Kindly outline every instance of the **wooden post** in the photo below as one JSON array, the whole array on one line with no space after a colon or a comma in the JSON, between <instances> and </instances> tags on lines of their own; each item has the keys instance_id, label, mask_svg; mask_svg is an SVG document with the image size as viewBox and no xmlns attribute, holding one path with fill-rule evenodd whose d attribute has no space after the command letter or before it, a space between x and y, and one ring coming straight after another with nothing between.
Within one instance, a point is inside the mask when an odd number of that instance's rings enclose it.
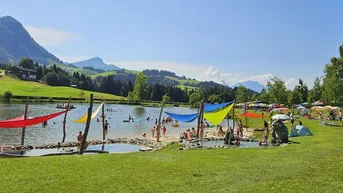
<instances>
[{"instance_id":1,"label":"wooden post","mask_svg":"<svg viewBox=\"0 0 343 193\"><path fill-rule=\"evenodd\" d=\"M105 104L103 104L102 109L102 120L103 134L103 140L105 140L105 115L104 110L105 106L104 108Z\"/></svg>"},{"instance_id":2,"label":"wooden post","mask_svg":"<svg viewBox=\"0 0 343 193\"><path fill-rule=\"evenodd\" d=\"M66 119L68 111L69 109L70 111L70 106L71 98L70 96L69 101L67 107L67 112L66 110L63 122L63 136L62 143L66 142L65 141L66 135Z\"/></svg>"},{"instance_id":3,"label":"wooden post","mask_svg":"<svg viewBox=\"0 0 343 193\"><path fill-rule=\"evenodd\" d=\"M233 119L232 117L233 123L233 128L232 129L236 128L235 127L235 104L236 106L235 101L233 101L234 105L233 103L233 113L232 111L233 117L232 115Z\"/></svg>"},{"instance_id":4,"label":"wooden post","mask_svg":"<svg viewBox=\"0 0 343 193\"><path fill-rule=\"evenodd\" d=\"M200 105L199 113L198 114L198 118L197 133L197 138L199 138L200 132L200 127L202 115L204 100L203 98Z\"/></svg>"},{"instance_id":5,"label":"wooden post","mask_svg":"<svg viewBox=\"0 0 343 193\"><path fill-rule=\"evenodd\" d=\"M292 106L292 115L294 118L294 103Z\"/></svg>"},{"instance_id":6,"label":"wooden post","mask_svg":"<svg viewBox=\"0 0 343 193\"><path fill-rule=\"evenodd\" d=\"M27 118L28 104L28 99L27 97L25 108L24 116L24 120L28 119ZM25 135L25 127L23 127L22 130L21 145L24 145Z\"/></svg>"},{"instance_id":7,"label":"wooden post","mask_svg":"<svg viewBox=\"0 0 343 193\"><path fill-rule=\"evenodd\" d=\"M247 117L246 112L247 114L247 102L245 102L245 127L248 128L248 124Z\"/></svg>"},{"instance_id":8,"label":"wooden post","mask_svg":"<svg viewBox=\"0 0 343 193\"><path fill-rule=\"evenodd\" d=\"M159 141L160 137L160 134L161 120L163 110L164 106L164 101L162 101L162 106L160 111L158 123L157 128L157 142L161 142Z\"/></svg>"},{"instance_id":9,"label":"wooden post","mask_svg":"<svg viewBox=\"0 0 343 193\"><path fill-rule=\"evenodd\" d=\"M90 94L90 105L88 109L88 113L86 125L85 130L83 135L82 144L81 142L80 152L78 152L82 155L84 151L87 141L87 137L90 125L91 115L92 115L93 101L93 94Z\"/></svg>"},{"instance_id":10,"label":"wooden post","mask_svg":"<svg viewBox=\"0 0 343 193\"><path fill-rule=\"evenodd\" d=\"M102 120L103 134L103 140L102 149L104 152L104 148L105 146L104 141L106 136L104 135L106 135L105 126L105 115L104 111L105 105L103 100L102 113Z\"/></svg>"}]
</instances>

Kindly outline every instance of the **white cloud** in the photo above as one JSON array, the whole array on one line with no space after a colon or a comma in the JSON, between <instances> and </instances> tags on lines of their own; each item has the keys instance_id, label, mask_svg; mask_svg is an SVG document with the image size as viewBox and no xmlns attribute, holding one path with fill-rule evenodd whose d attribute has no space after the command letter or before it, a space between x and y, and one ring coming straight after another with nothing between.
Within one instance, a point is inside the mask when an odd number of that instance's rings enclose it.
<instances>
[{"instance_id":1,"label":"white cloud","mask_svg":"<svg viewBox=\"0 0 343 193\"><path fill-rule=\"evenodd\" d=\"M201 78L200 74L205 71L206 71L208 67L204 65L194 65L184 64L169 62L149 61L135 61L115 62L105 61L105 63L113 64L119 67L127 69L138 70L140 71L146 69L150 69L167 70L175 73L180 76L185 75L186 77L195 78Z\"/></svg>"},{"instance_id":2,"label":"white cloud","mask_svg":"<svg viewBox=\"0 0 343 193\"><path fill-rule=\"evenodd\" d=\"M251 81L256 81L263 85L266 85L268 81L270 81L273 76L272 74L268 73L269 74L265 74L252 76L246 79L240 80L240 82Z\"/></svg>"},{"instance_id":3,"label":"white cloud","mask_svg":"<svg viewBox=\"0 0 343 193\"><path fill-rule=\"evenodd\" d=\"M56 57L57 57L63 61L66 62L70 63L77 62L89 59L92 57L84 56L75 56L77 57L69 56L64 56L56 55Z\"/></svg>"},{"instance_id":4,"label":"white cloud","mask_svg":"<svg viewBox=\"0 0 343 193\"><path fill-rule=\"evenodd\" d=\"M37 41L40 45L45 46L55 46L67 44L72 44L76 41L80 40L81 38L80 36L73 33L57 29L49 28L40 28L29 26L25 26L25 28L29 33L35 41Z\"/></svg>"},{"instance_id":5,"label":"white cloud","mask_svg":"<svg viewBox=\"0 0 343 193\"><path fill-rule=\"evenodd\" d=\"M185 64L169 62L147 61L134 61L116 62L104 61L107 63L113 64L122 68L129 69L138 70L140 71L146 69L150 69L167 70L175 73L180 76L185 75L186 77L193 78L203 81L213 81L219 83L225 82L228 86L236 83L242 80L254 80L259 82L264 85L272 76L272 74L266 74L253 76L249 77L245 77L243 72L231 74L232 73L227 73L211 65L203 65Z\"/></svg>"},{"instance_id":6,"label":"white cloud","mask_svg":"<svg viewBox=\"0 0 343 193\"><path fill-rule=\"evenodd\" d=\"M297 79L293 78L290 79L285 82L285 85L288 90L289 89L293 90L296 85L297 85L298 81Z\"/></svg>"},{"instance_id":7,"label":"white cloud","mask_svg":"<svg viewBox=\"0 0 343 193\"><path fill-rule=\"evenodd\" d=\"M228 73L222 73L220 70L215 68L214 66L210 66L207 70L201 73L202 76L213 77L215 78L220 76L221 77L227 77L232 75Z\"/></svg>"}]
</instances>

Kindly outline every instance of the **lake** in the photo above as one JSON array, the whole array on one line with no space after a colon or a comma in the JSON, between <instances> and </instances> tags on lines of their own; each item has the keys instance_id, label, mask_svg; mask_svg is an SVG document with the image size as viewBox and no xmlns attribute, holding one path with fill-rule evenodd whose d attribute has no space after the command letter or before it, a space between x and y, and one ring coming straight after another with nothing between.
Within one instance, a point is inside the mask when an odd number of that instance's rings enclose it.
<instances>
[{"instance_id":1,"label":"lake","mask_svg":"<svg viewBox=\"0 0 343 193\"><path fill-rule=\"evenodd\" d=\"M106 118L111 126L105 138L116 138L120 137L135 138L142 138L142 133L146 131L148 138L151 138L151 129L155 123L155 119L158 119L160 108L134 106L110 104L105 104L105 108L112 108L113 112L105 112ZM43 128L41 124L40 124L26 128L25 145L35 145L61 142L63 135L63 122L64 114L48 121L47 127ZM66 137L66 142L71 141L75 141L79 131L83 132L85 128L85 124L76 123L72 122L82 117L87 111L89 104L73 104L77 107L69 112L68 113L66 127L67 136ZM25 106L24 104L6 104L0 103L0 120L4 120L14 118L23 115ZM28 117L38 117L62 111L61 109L56 109L56 104L29 104L28 111ZM20 144L22 128L18 128L16 129L0 129L0 145L11 144ZM102 140L102 122L97 122L95 117L91 122L87 140ZM197 122L195 121L190 123L180 123L180 127L171 127L171 124L167 124L167 136L177 136L187 128L197 127ZM163 110L171 113L184 114L196 113L197 109L186 108L182 107L168 107ZM123 122L123 120L127 120L130 114L134 118L135 122ZM223 120L223 127L227 127L227 120ZM94 104L93 111L97 108L100 104ZM147 117L151 117L151 121L146 121ZM167 115L163 113L162 117L167 117ZM96 116L101 120L99 116L101 112Z\"/></svg>"}]
</instances>

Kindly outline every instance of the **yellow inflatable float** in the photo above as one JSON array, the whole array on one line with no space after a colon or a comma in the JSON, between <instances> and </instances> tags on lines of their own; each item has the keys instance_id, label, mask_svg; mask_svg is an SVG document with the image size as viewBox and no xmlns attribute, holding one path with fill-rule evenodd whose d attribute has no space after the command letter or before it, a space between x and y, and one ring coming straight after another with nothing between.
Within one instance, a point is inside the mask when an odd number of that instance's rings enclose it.
<instances>
[{"instance_id":1,"label":"yellow inflatable float","mask_svg":"<svg viewBox=\"0 0 343 193\"><path fill-rule=\"evenodd\" d=\"M172 123L172 125L170 126L175 127L179 127L179 123Z\"/></svg>"}]
</instances>

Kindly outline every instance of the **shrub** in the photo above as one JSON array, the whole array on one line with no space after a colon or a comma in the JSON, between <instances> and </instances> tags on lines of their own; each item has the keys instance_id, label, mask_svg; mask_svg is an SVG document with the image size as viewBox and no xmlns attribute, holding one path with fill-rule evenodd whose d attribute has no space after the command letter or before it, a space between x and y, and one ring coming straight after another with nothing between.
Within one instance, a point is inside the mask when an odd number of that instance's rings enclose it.
<instances>
[{"instance_id":1,"label":"shrub","mask_svg":"<svg viewBox=\"0 0 343 193\"><path fill-rule=\"evenodd\" d=\"M10 101L13 96L13 94L9 91L5 91L3 95L3 100L6 101Z\"/></svg>"}]
</instances>

